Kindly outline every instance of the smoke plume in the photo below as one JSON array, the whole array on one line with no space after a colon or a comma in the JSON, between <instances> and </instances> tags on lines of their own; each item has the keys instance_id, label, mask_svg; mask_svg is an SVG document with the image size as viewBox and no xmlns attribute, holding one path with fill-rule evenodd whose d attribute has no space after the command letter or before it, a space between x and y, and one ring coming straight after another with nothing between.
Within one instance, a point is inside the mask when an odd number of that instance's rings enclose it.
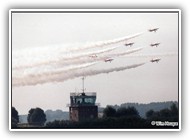
<instances>
[{"instance_id":1,"label":"smoke plume","mask_svg":"<svg viewBox=\"0 0 190 140\"><path fill-rule=\"evenodd\" d=\"M42 74L29 75L21 77L17 77L13 78L12 85L15 86L21 86L34 85L47 83L52 82L63 82L67 80L72 79L83 76L93 76L95 75L108 73L115 72L123 71L125 70L135 68L143 65L146 63L141 63L139 64L135 64L127 66L118 67L106 69L94 70L79 70L79 68L72 69L68 70L62 70L50 72L40 73Z\"/></svg>"},{"instance_id":2,"label":"smoke plume","mask_svg":"<svg viewBox=\"0 0 190 140\"><path fill-rule=\"evenodd\" d=\"M143 64L134 65L121 67L116 67L108 69L104 69L96 70L98 69L90 70L86 70L85 68L89 67L103 61L108 58L115 58L137 52L143 49L143 47L132 49L122 52L112 52L117 48L125 43L130 39L138 36L143 33L139 33L134 35L116 39L94 43L83 46L77 46L69 48L61 46L36 48L25 48L27 49L13 51L12 62L12 85L17 86L34 85L52 82L64 81L70 79L76 78L84 75L87 76L98 75L96 74L106 73L128 69L137 67ZM92 54L98 57L91 57Z\"/></svg>"}]
</instances>

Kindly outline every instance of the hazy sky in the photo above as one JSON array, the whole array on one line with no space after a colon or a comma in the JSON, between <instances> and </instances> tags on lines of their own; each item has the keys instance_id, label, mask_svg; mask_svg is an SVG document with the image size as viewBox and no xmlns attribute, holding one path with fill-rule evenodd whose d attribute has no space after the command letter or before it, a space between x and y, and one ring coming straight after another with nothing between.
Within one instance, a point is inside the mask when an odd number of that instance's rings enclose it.
<instances>
[{"instance_id":1,"label":"hazy sky","mask_svg":"<svg viewBox=\"0 0 190 140\"><path fill-rule=\"evenodd\" d=\"M96 65L91 66L89 69L103 69L124 66L146 62L146 64L136 68L123 71L86 77L85 82L86 91L97 92L97 102L103 107L109 104L110 105L119 104L127 102L133 102L144 103L164 101L178 101L178 55L168 56L161 56L161 61L158 63L150 63L149 61L153 57L140 57L142 55L163 54L172 53L170 52L178 53L178 13L103 13L41 13L13 13L12 18L12 44L13 52L37 47L41 48L45 47L64 46L64 44L84 44L87 42L92 42L109 40L141 32L145 33L129 41L135 42L132 48L147 47L140 51L133 54L135 55L139 55L139 57L122 57L116 58L110 63L100 62ZM45 110L50 109L54 110L58 109L65 110L69 110L65 105L69 103L70 92L81 91L82 85L81 77L61 82L53 82L31 86L22 86L12 88L12 104L18 110L19 114L27 114L30 109L34 107L40 107ZM123 45L113 51L118 52L123 52L130 48ZM155 33L147 32L148 28L159 27L159 30ZM159 42L161 43L159 47L150 47L149 45L155 42Z\"/></svg>"}]
</instances>

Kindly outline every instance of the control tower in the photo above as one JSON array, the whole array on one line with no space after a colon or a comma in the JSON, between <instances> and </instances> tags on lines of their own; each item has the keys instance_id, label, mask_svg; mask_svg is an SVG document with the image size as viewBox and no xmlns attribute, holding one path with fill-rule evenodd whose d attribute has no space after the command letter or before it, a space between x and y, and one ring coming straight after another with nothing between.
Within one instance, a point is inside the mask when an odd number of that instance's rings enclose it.
<instances>
[{"instance_id":1,"label":"control tower","mask_svg":"<svg viewBox=\"0 0 190 140\"><path fill-rule=\"evenodd\" d=\"M84 78L82 78L83 80L83 89L81 93L70 93L70 103L69 108L70 120L73 121L82 121L92 119L94 119L98 117L98 108L95 102L96 102L96 93L94 92L84 92Z\"/></svg>"}]
</instances>

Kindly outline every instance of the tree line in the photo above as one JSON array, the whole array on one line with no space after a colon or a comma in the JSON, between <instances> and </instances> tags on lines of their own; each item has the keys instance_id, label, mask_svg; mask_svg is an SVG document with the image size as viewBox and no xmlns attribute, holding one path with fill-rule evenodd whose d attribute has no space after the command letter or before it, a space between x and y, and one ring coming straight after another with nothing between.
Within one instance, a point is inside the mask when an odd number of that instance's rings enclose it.
<instances>
[{"instance_id":1,"label":"tree line","mask_svg":"<svg viewBox=\"0 0 190 140\"><path fill-rule=\"evenodd\" d=\"M146 118L142 118L139 114L135 107L130 106L128 107L121 107L117 109L116 109L112 106L108 106L103 110L103 114L102 118L98 118L96 119L78 122L67 121L61 120L63 121L54 120L56 121L46 123L46 128L73 128L97 128L101 129L110 128L117 128L115 129L121 128L119 129L128 128L136 128L140 129L153 128L178 128L178 126L172 127L174 126L160 126L152 125L151 122L154 121L163 121L174 122L178 122L178 116L179 114L177 106L173 103L170 108L163 109L159 111L156 111L150 110L146 112Z\"/></svg>"},{"instance_id":2,"label":"tree line","mask_svg":"<svg viewBox=\"0 0 190 140\"><path fill-rule=\"evenodd\" d=\"M106 106L106 107L103 111L103 116L100 118L89 120L77 122L75 122L67 120L57 120L50 122L45 123L46 121L46 116L43 110L39 108L36 108L30 109L28 115L27 120L29 124L36 124L42 126L44 127L42 128L57 128L57 129L61 128L65 129L72 128L102 128L140 128L138 129L145 128L158 128L157 126L151 124L152 121L160 121L177 122L179 121L179 117L178 119L179 113L178 108L176 104L172 104L170 108L166 108L159 111L150 110L146 112L146 118L142 118L136 108L132 106L126 107L121 107L117 109L116 109L112 106ZM19 121L18 113L16 109L12 106L12 128L16 128ZM178 128L178 126L172 127L174 126L159 126L159 128L174 128Z\"/></svg>"},{"instance_id":3,"label":"tree line","mask_svg":"<svg viewBox=\"0 0 190 140\"><path fill-rule=\"evenodd\" d=\"M44 125L46 121L46 116L43 110L42 109L37 107L38 108L31 108L28 113L27 120L29 125L41 126L45 126ZM16 107L12 107L11 114L11 126L12 128L16 128L18 127L19 119L18 111L14 108Z\"/></svg>"}]
</instances>

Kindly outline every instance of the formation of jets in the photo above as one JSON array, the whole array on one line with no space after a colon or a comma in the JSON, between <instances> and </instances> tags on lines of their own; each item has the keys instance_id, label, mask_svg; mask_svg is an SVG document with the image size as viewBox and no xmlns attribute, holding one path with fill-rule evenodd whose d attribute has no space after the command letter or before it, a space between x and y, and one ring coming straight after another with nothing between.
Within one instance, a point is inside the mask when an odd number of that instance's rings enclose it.
<instances>
[{"instance_id":1,"label":"formation of jets","mask_svg":"<svg viewBox=\"0 0 190 140\"><path fill-rule=\"evenodd\" d=\"M154 46L158 47L160 43L154 43L150 44L151 47L155 47Z\"/></svg>"},{"instance_id":2,"label":"formation of jets","mask_svg":"<svg viewBox=\"0 0 190 140\"><path fill-rule=\"evenodd\" d=\"M153 63L155 62L157 63L162 59L159 58L155 58L149 61ZM153 43L149 45L152 47L156 46L157 47L161 44L159 43ZM160 28L154 28L152 29L147 30L150 32L155 32Z\"/></svg>"},{"instance_id":3,"label":"formation of jets","mask_svg":"<svg viewBox=\"0 0 190 140\"><path fill-rule=\"evenodd\" d=\"M111 58L107 58L103 60L105 61L103 62L110 62L110 63L115 59ZM158 63L161 59L157 58L156 58L149 61L153 63L156 62ZM149 32L155 32L160 28L151 28L153 29L148 29ZM159 43L154 43L150 44L151 47L155 47L153 46L157 47L161 44ZM130 43L126 43L125 46L130 46L130 47L134 45L134 42L128 42ZM93 55L89 55L89 57L93 58L97 58L98 56L95 54L91 54Z\"/></svg>"}]
</instances>

